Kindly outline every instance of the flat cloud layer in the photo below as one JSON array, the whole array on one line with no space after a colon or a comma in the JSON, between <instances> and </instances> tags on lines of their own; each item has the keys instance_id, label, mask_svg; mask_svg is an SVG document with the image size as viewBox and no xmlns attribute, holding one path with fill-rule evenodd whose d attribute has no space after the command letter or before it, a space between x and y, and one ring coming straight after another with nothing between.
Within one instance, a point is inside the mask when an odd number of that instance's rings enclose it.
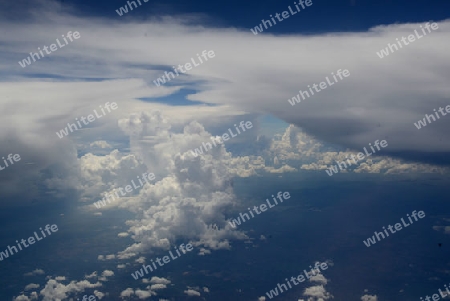
<instances>
[{"instance_id":1,"label":"flat cloud layer","mask_svg":"<svg viewBox=\"0 0 450 301\"><path fill-rule=\"evenodd\" d=\"M186 24L186 20L167 18L137 22L77 16L76 12L65 10L54 4L45 8L45 12L38 7L33 15L44 14L46 18L30 18L29 23L5 22L0 24L5 30L0 33L2 55L0 61L6 82L15 82L2 104L19 108L40 99L46 99L50 91L43 89L37 94L23 88L31 75L40 74L64 78L69 81L93 78L108 80L127 78L143 79L149 88L142 87L140 94L130 89L127 98L169 94L178 88L157 87L151 82L165 73L158 66L172 66L188 62L203 50L214 50L216 57L170 82L181 88L195 84L199 91L188 98L209 103L230 105L252 113L268 113L302 128L319 139L359 150L376 139L388 139L389 147L385 152L410 158L444 160L450 149L450 142L443 138L450 123L450 118L444 117L420 130L413 125L427 113L450 104L448 97L450 90L448 85L450 56L447 50L450 32L450 21L438 21L439 29L382 59L375 54L396 39L413 33L415 29L420 30L420 24L400 24L377 27L362 33L339 33L303 36L299 35L274 36L267 34L255 36L249 32L230 28L220 29ZM69 31L80 31L81 38L23 69L17 62L39 47L49 44ZM287 100L314 83L319 83L338 69L348 69L351 76L292 107ZM91 92L92 83L81 81L77 90ZM68 92L60 101L77 103L79 99L70 100ZM113 88L109 88L104 95L114 96Z\"/></svg>"}]
</instances>

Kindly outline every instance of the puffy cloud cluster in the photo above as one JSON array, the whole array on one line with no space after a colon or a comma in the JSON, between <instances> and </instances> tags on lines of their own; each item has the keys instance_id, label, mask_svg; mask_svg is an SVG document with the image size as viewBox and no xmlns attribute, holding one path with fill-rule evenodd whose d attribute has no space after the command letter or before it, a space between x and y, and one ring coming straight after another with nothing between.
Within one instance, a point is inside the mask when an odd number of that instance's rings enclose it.
<instances>
[{"instance_id":1,"label":"puffy cloud cluster","mask_svg":"<svg viewBox=\"0 0 450 301\"><path fill-rule=\"evenodd\" d=\"M101 282L91 283L87 280L77 281L71 281L69 284L65 285L53 279L50 279L40 293L43 297L42 301L46 301L61 300L66 299L71 294L84 292L88 288L96 288L102 286Z\"/></svg>"},{"instance_id":2,"label":"puffy cloud cluster","mask_svg":"<svg viewBox=\"0 0 450 301\"><path fill-rule=\"evenodd\" d=\"M99 278L97 271L85 276L85 279L97 278L97 282L91 282L87 280L81 280L79 281L73 280L66 284L62 282L67 280L65 276L57 276L53 278L49 276L45 277L48 280L40 291L34 291L27 294L23 293L14 299L14 301L27 301L38 300L44 301L67 300L74 301L82 293L87 289L94 289L93 293L100 301L106 294L94 288L102 287L102 282L109 280L106 278L113 276L115 272L108 270L104 270ZM24 291L28 291L38 289L41 285L32 283L25 287ZM32 272L25 274L41 275L45 274L43 270L37 269Z\"/></svg>"},{"instance_id":3,"label":"puffy cloud cluster","mask_svg":"<svg viewBox=\"0 0 450 301\"><path fill-rule=\"evenodd\" d=\"M191 289L188 289L184 291L185 294L189 296L201 296L201 293L195 290Z\"/></svg>"},{"instance_id":4,"label":"puffy cloud cluster","mask_svg":"<svg viewBox=\"0 0 450 301\"><path fill-rule=\"evenodd\" d=\"M136 242L117 254L99 255L99 260L126 259L151 251L155 248L169 249L178 238L188 241L199 248L199 255L208 254L210 249L223 249L230 248L230 239L246 239L245 234L230 228L224 214L232 209L236 202L232 186L232 177L237 176L245 177L265 172L280 173L298 171L293 166L299 166L305 170L322 170L337 160L344 160L346 155L352 153L327 146L292 125L287 128L283 135L278 136L270 143L268 148L253 156L233 156L221 143L199 156L193 156L192 150L211 140L213 136L198 122L192 121L182 127L178 124L174 126L170 119L157 110L149 112L135 113L118 121L119 128L130 138L130 153L122 153L114 149L110 154L99 156L89 153L80 158L80 162L84 195L86 199L101 195L103 191L111 191L118 187L123 187L145 171L155 173L156 180L109 204L110 207L121 208L135 213L135 218L127 221L128 230L119 234L120 237L129 236ZM388 157L371 157L350 172L361 173L444 172L443 168L422 164L405 163ZM218 227L209 227L215 223Z\"/></svg>"},{"instance_id":5,"label":"puffy cloud cluster","mask_svg":"<svg viewBox=\"0 0 450 301\"><path fill-rule=\"evenodd\" d=\"M156 296L158 294L157 293L151 290L149 285L146 290L137 289L135 290L131 288L127 288L127 289L121 292L120 297L123 299L130 297L134 295L138 297L140 299L146 299L152 296Z\"/></svg>"},{"instance_id":6,"label":"puffy cloud cluster","mask_svg":"<svg viewBox=\"0 0 450 301\"><path fill-rule=\"evenodd\" d=\"M41 269L36 269L31 272L25 273L24 276L28 276L43 275L45 274L45 271Z\"/></svg>"},{"instance_id":7,"label":"puffy cloud cluster","mask_svg":"<svg viewBox=\"0 0 450 301\"><path fill-rule=\"evenodd\" d=\"M328 281L321 272L310 278L309 281L319 283L319 285L312 286L305 289L303 296L307 297L307 301L322 301L334 298L329 292L327 292L324 286L328 283Z\"/></svg>"},{"instance_id":8,"label":"puffy cloud cluster","mask_svg":"<svg viewBox=\"0 0 450 301\"><path fill-rule=\"evenodd\" d=\"M347 156L354 155L361 151L364 146L368 147L368 144L362 146L360 150L344 150L337 147L327 146L322 142L308 135L300 129L291 124L279 140L275 138L270 148L270 154L274 159L274 167L285 168L285 171L295 171L285 167L291 165L296 166L300 165L300 169L307 170L324 170L337 163L335 161L345 161ZM450 173L450 168L434 165L422 163L408 163L400 159L396 159L385 156L376 156L372 155L360 163L356 167L354 164L345 170L345 172L366 173L379 173L388 174L411 173ZM377 154L383 155L383 150Z\"/></svg>"},{"instance_id":9,"label":"puffy cloud cluster","mask_svg":"<svg viewBox=\"0 0 450 301\"><path fill-rule=\"evenodd\" d=\"M167 285L171 283L171 281L163 277L161 277L153 276L150 280L145 278L143 278L142 282L145 283L158 284Z\"/></svg>"},{"instance_id":10,"label":"puffy cloud cluster","mask_svg":"<svg viewBox=\"0 0 450 301\"><path fill-rule=\"evenodd\" d=\"M129 118L119 120L119 126L130 138L130 155L122 155L116 150L106 156L86 155L79 159L87 194L95 195L99 190L126 185L145 170L152 171L156 176L155 182L146 184L131 197L123 198L110 204L137 214L135 219L127 221L128 232L136 242L118 254L118 259L126 259L155 248L168 249L178 239L191 240L193 245L211 249L230 248L229 239L245 239L246 235L231 228L225 219L224 212L231 209L236 202L231 183L232 174L228 168L231 155L221 144L198 157L192 155L191 150L198 147L205 141L210 141L211 134L206 131L202 125L194 121L185 126L181 132L172 131L170 122L158 110L149 113L133 114ZM115 259L110 255L99 255L100 260ZM216 228L209 227L216 223Z\"/></svg>"},{"instance_id":11,"label":"puffy cloud cluster","mask_svg":"<svg viewBox=\"0 0 450 301\"><path fill-rule=\"evenodd\" d=\"M361 298L362 301L378 301L378 299L376 295L371 295L365 294L367 295L363 295Z\"/></svg>"}]
</instances>

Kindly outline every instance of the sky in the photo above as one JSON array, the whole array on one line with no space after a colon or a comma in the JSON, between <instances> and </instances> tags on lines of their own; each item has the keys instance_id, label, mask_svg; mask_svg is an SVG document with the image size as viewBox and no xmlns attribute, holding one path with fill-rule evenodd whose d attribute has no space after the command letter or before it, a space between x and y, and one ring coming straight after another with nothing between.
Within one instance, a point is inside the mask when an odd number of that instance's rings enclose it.
<instances>
[{"instance_id":1,"label":"sky","mask_svg":"<svg viewBox=\"0 0 450 301\"><path fill-rule=\"evenodd\" d=\"M0 2L0 197L6 228L0 232L0 253L17 240L48 224L61 224L61 231L35 246L21 262L22 251L0 262L13 277L0 295L4 300L80 300L87 292L102 300L168 300L207 299L264 300L265 292L276 286L276 279L252 293L226 284L222 294L209 289L215 282L196 283L204 276L184 269L204 258L225 258L252 243L255 249L270 241L262 231L264 223L243 229L231 227L229 221L258 200L277 193L280 187L297 192L292 210L301 217L311 208L301 202L309 188L298 189L299 182L312 184L312 199L321 199L322 188L333 190L338 177L344 188L342 200L351 201L353 187L358 191L373 181L376 187L388 187L387 180L406 185L408 194L419 205L425 205L413 191L417 183L430 190L446 192L450 161L450 144L447 133L450 123L449 74L450 1L335 0L329 3L312 0L294 15L265 28L260 22L299 4L293 1L226 1L143 1L131 10L127 1L41 0ZM183 243L193 245L194 251L189 263L141 281L139 288L129 274L155 256L164 254ZM328 292L324 287L330 280L320 275L295 296L309 301L356 297L348 291ZM444 215L426 225L428 230L443 237L449 233ZM322 249L322 258L311 256L300 261L307 267L318 261L339 264L339 258ZM363 301L385 300L389 292L367 293L361 280L361 292L352 292ZM61 255L68 261L66 272L50 260ZM152 173L154 178L124 192L125 187ZM116 192L117 199L100 207L93 204ZM333 219L333 211L324 203L316 209ZM221 281L235 281L244 276L232 273ZM63 246L76 236L80 243L69 248ZM402 193L389 186L395 200ZM44 264L33 266L33 255ZM275 219L286 213L277 207ZM373 223L366 228L375 230L381 227ZM41 280L28 281L28 277L42 276ZM303 220L301 226L307 228L310 220ZM38 55L46 46L52 51ZM246 181L259 183L245 188ZM45 243L50 250L48 255L42 249ZM284 245L290 238L281 234ZM366 214L370 204L360 210Z\"/></svg>"}]
</instances>

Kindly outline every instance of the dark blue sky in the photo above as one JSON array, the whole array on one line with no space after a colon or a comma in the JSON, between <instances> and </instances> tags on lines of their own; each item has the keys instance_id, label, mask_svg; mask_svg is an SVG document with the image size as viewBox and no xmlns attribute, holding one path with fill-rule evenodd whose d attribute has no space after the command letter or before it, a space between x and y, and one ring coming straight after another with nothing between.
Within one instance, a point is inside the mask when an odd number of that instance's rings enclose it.
<instances>
[{"instance_id":1,"label":"dark blue sky","mask_svg":"<svg viewBox=\"0 0 450 301\"><path fill-rule=\"evenodd\" d=\"M269 29L266 33L308 33L346 31L363 31L375 25L408 22L422 22L432 20L437 21L450 17L450 1L444 0L430 0L424 1L412 0L344 0L322 1L313 0L313 5L309 7L303 12ZM157 1L151 0L146 3L141 0L142 5L125 16L119 17L115 10L126 4L126 0L96 1L74 0L62 0L76 6L83 14L100 16L110 18L129 18L133 19L151 16L194 14L203 14L210 17L207 22L211 26L249 28L258 25L262 18L266 18L271 14L285 10L290 4L293 8L294 1L238 1L234 0L224 1L205 1L201 0L189 1L172 0L168 1Z\"/></svg>"}]
</instances>

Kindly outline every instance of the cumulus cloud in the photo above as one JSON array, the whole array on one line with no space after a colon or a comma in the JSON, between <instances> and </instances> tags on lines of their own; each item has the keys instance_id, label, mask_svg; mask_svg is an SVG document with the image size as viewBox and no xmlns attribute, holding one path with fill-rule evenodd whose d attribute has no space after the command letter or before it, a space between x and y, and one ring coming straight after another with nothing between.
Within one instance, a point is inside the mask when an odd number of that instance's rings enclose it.
<instances>
[{"instance_id":1,"label":"cumulus cloud","mask_svg":"<svg viewBox=\"0 0 450 301\"><path fill-rule=\"evenodd\" d=\"M78 281L71 281L69 284L65 285L51 278L46 284L42 290L40 291L40 295L43 296L43 301L62 300L68 298L71 294L84 292L86 288L97 288L103 285L99 282L95 283L91 283L86 280Z\"/></svg>"},{"instance_id":2,"label":"cumulus cloud","mask_svg":"<svg viewBox=\"0 0 450 301\"><path fill-rule=\"evenodd\" d=\"M97 271L94 271L94 272L88 275L85 275L85 278L88 279L96 277L98 277L98 275Z\"/></svg>"},{"instance_id":3,"label":"cumulus cloud","mask_svg":"<svg viewBox=\"0 0 450 301\"><path fill-rule=\"evenodd\" d=\"M309 281L312 282L317 282L321 284L327 284L328 281L327 280L323 275L324 274L317 274L315 275L310 277Z\"/></svg>"},{"instance_id":4,"label":"cumulus cloud","mask_svg":"<svg viewBox=\"0 0 450 301\"><path fill-rule=\"evenodd\" d=\"M154 292L150 290L145 290L137 289L135 290L131 288L127 288L127 289L121 292L120 297L124 299L125 298L130 297L134 295L138 297L140 299L146 299L152 296L156 296L157 295L156 292Z\"/></svg>"},{"instance_id":5,"label":"cumulus cloud","mask_svg":"<svg viewBox=\"0 0 450 301\"><path fill-rule=\"evenodd\" d=\"M363 295L361 298L362 301L378 301L378 299L376 295L371 295L365 294L367 295Z\"/></svg>"},{"instance_id":6,"label":"cumulus cloud","mask_svg":"<svg viewBox=\"0 0 450 301\"><path fill-rule=\"evenodd\" d=\"M307 296L307 301L320 301L327 300L335 297L325 289L325 285L329 282L328 281L324 276L322 273L317 273L316 275L312 275L309 280L311 282L316 282L320 284L321 285L316 285L306 288L303 294L303 296ZM327 264L329 264L328 262L327 260Z\"/></svg>"},{"instance_id":7,"label":"cumulus cloud","mask_svg":"<svg viewBox=\"0 0 450 301\"><path fill-rule=\"evenodd\" d=\"M102 140L98 141L96 141L90 144L90 147L104 148L112 148L112 146L111 145L106 142L108 141Z\"/></svg>"},{"instance_id":8,"label":"cumulus cloud","mask_svg":"<svg viewBox=\"0 0 450 301\"><path fill-rule=\"evenodd\" d=\"M102 276L105 277L110 277L114 275L114 272L110 270L106 270L102 272Z\"/></svg>"},{"instance_id":9,"label":"cumulus cloud","mask_svg":"<svg viewBox=\"0 0 450 301\"><path fill-rule=\"evenodd\" d=\"M29 290L33 289L38 288L41 286L38 284L30 283L32 284L28 284L24 289L25 290Z\"/></svg>"},{"instance_id":10,"label":"cumulus cloud","mask_svg":"<svg viewBox=\"0 0 450 301\"><path fill-rule=\"evenodd\" d=\"M124 298L127 297L132 297L130 296L134 295L134 290L131 288L127 288L127 289L121 292L120 297Z\"/></svg>"},{"instance_id":11,"label":"cumulus cloud","mask_svg":"<svg viewBox=\"0 0 450 301\"><path fill-rule=\"evenodd\" d=\"M192 289L187 289L189 290L186 290L183 292L189 296L199 296L201 295L200 292L197 291Z\"/></svg>"},{"instance_id":12,"label":"cumulus cloud","mask_svg":"<svg viewBox=\"0 0 450 301\"><path fill-rule=\"evenodd\" d=\"M150 287L151 291L152 290L164 289L168 287L164 284L152 284Z\"/></svg>"},{"instance_id":13,"label":"cumulus cloud","mask_svg":"<svg viewBox=\"0 0 450 301\"><path fill-rule=\"evenodd\" d=\"M31 272L25 273L24 276L28 276L43 275L45 274L44 270L40 269L36 269Z\"/></svg>"},{"instance_id":14,"label":"cumulus cloud","mask_svg":"<svg viewBox=\"0 0 450 301\"><path fill-rule=\"evenodd\" d=\"M167 285L171 283L171 281L163 277L161 277L153 276L150 280L149 282L153 284L162 284Z\"/></svg>"},{"instance_id":15,"label":"cumulus cloud","mask_svg":"<svg viewBox=\"0 0 450 301\"><path fill-rule=\"evenodd\" d=\"M103 293L97 290L94 290L94 294L97 298L101 300L106 294Z\"/></svg>"},{"instance_id":16,"label":"cumulus cloud","mask_svg":"<svg viewBox=\"0 0 450 301\"><path fill-rule=\"evenodd\" d=\"M305 289L304 293L302 294L307 297L308 297L308 301L313 301L326 300L332 298L332 295L326 291L323 285L316 285L318 286L313 286Z\"/></svg>"},{"instance_id":17,"label":"cumulus cloud","mask_svg":"<svg viewBox=\"0 0 450 301\"><path fill-rule=\"evenodd\" d=\"M232 208L236 202L231 185L231 174L227 168L231 155L221 144L201 157L194 157L190 151L212 136L197 122L192 122L185 126L181 132L172 129L170 121L159 110L132 115L128 118L119 120L119 126L130 138L131 154L127 155L114 151L105 156L87 154L80 159L83 176L84 190L94 195L98 194L101 190L124 185L147 169L153 171L156 176L155 183L147 183L131 197L123 198L109 205L138 213L139 218L127 221L129 227L127 231L136 242L118 254L118 259L126 259L155 248L168 249L177 237L189 239L194 246L211 249L230 248L229 239L244 239L246 235L231 228L226 222L223 212ZM98 260L105 260L104 256L100 255ZM216 228L209 227L216 223Z\"/></svg>"}]
</instances>

